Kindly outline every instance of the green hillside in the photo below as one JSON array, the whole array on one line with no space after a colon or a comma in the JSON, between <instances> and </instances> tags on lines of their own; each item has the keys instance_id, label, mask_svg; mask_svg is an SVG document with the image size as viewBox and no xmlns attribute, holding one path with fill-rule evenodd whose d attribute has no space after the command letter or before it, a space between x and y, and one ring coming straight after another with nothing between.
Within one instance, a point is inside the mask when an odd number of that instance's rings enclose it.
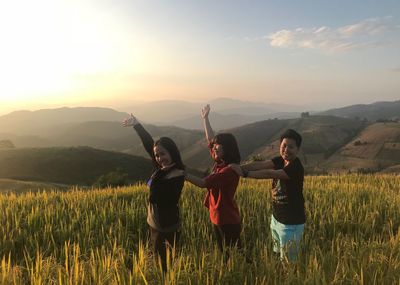
<instances>
[{"instance_id":1,"label":"green hillside","mask_svg":"<svg viewBox=\"0 0 400 285\"><path fill-rule=\"evenodd\" d=\"M303 137L303 143L301 149L300 156L308 172L312 173L320 171L321 164L325 162L328 158L354 138L367 124L361 120L328 116L308 116L303 118L280 120L267 120L255 123L228 130L226 131L233 133L237 139L243 160L248 160L255 156L265 159L269 159L275 156L279 155L279 139L281 134L288 128L292 128L300 132ZM212 162L209 157L207 148L204 138L201 141L191 146L183 152L186 163L191 166L204 170L211 166Z\"/></svg>"},{"instance_id":2,"label":"green hillside","mask_svg":"<svg viewBox=\"0 0 400 285\"><path fill-rule=\"evenodd\" d=\"M398 140L390 134L398 134L394 128L386 128L391 124L396 127L397 122L379 123L374 127L368 128L374 123L352 116L346 118L327 115L311 115L304 113L301 118L289 119L269 119L226 130L236 135L243 161L257 156L268 159L279 154L279 136L286 128L294 128L303 135L303 144L299 155L305 166L307 173L327 173L341 171L380 171L397 163L400 159ZM148 158L139 138L132 128L123 128L120 121L66 121L64 111L72 112L77 110L55 110L52 115L62 112L64 118L51 128L44 128L35 132L33 127L31 134L14 134L0 133L0 141L11 141L16 148L27 147L67 147L88 146L109 151L124 153ZM154 139L164 136L171 137L177 144L185 164L192 169L197 169L201 172L206 172L212 164L202 130L189 130L171 126L159 126L143 124ZM90 109L83 109L79 112L88 111L92 116L85 115L81 118L95 118ZM22 123L22 119L15 113L16 122ZM375 108L386 107L381 104L374 104ZM24 125L25 130L29 129L30 121ZM104 110L95 110L100 112L104 117ZM124 115L116 112L116 117ZM381 127L387 131L378 131Z\"/></svg>"},{"instance_id":3,"label":"green hillside","mask_svg":"<svg viewBox=\"0 0 400 285\"><path fill-rule=\"evenodd\" d=\"M282 126L271 136L266 136L268 139L260 146L252 151L246 158L257 156L266 159L279 155L279 139L281 134L288 128L292 128L298 131L303 136L303 141L299 155L308 173L313 173L317 171L320 164L327 160L331 155L349 141L363 129L365 123L359 120L342 118L330 116L310 116L302 118L286 120L282 120L287 124L278 125L279 120L275 122L276 126ZM245 138L251 142L252 137Z\"/></svg>"},{"instance_id":4,"label":"green hillside","mask_svg":"<svg viewBox=\"0 0 400 285\"><path fill-rule=\"evenodd\" d=\"M370 125L363 130L347 144L346 144L331 157L329 159L323 166L334 171L341 171L346 170L356 171L358 170L368 172L384 171L385 168L391 167L399 163L400 159L400 123L396 122L389 122L385 123L375 123ZM388 170L387 172L395 172L393 167L392 170Z\"/></svg>"},{"instance_id":5,"label":"green hillside","mask_svg":"<svg viewBox=\"0 0 400 285\"><path fill-rule=\"evenodd\" d=\"M117 170L127 174L127 179L132 182L146 179L149 175L151 171L152 165L150 160L143 158L121 153L100 150L89 147L71 147L55 148L26 148L18 149L0 150L0 178L5 178L22 180L52 182L65 184L92 185L101 176Z\"/></svg>"},{"instance_id":6,"label":"green hillside","mask_svg":"<svg viewBox=\"0 0 400 285\"><path fill-rule=\"evenodd\" d=\"M366 119L371 121L375 121L381 119L388 119L399 118L400 114L400 100L390 102L378 102L371 104L360 104L343 107L329 110L318 113L321 115L329 115L353 118L357 117L361 119Z\"/></svg>"}]
</instances>

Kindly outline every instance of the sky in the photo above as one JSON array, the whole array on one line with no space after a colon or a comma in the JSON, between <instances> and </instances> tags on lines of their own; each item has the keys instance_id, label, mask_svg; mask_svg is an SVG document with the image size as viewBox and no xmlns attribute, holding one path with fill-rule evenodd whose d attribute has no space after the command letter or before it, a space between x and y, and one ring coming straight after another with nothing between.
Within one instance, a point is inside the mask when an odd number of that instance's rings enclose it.
<instances>
[{"instance_id":1,"label":"sky","mask_svg":"<svg viewBox=\"0 0 400 285\"><path fill-rule=\"evenodd\" d=\"M221 97L250 101L296 105L324 109L361 103L367 104L379 101L400 100L400 0L371 1L367 0L341 1L309 0L301 1L173 0L35 0L13 0L2 3L0 9L0 115L19 109L32 110L65 106L97 106L117 108L128 104L161 100L178 100L204 102Z\"/></svg>"}]
</instances>

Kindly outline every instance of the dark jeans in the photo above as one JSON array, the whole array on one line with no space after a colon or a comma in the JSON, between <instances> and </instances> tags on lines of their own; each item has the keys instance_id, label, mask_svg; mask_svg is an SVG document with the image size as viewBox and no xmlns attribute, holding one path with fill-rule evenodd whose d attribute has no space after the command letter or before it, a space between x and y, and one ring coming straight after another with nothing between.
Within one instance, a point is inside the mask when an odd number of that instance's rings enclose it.
<instances>
[{"instance_id":1,"label":"dark jeans","mask_svg":"<svg viewBox=\"0 0 400 285\"><path fill-rule=\"evenodd\" d=\"M216 234L217 238L218 245L220 250L223 252L225 246L230 247L235 247L235 246L239 249L243 248L242 247L240 238L240 234L242 229L240 224L227 224L225 225L214 225L214 230Z\"/></svg>"},{"instance_id":2,"label":"dark jeans","mask_svg":"<svg viewBox=\"0 0 400 285\"><path fill-rule=\"evenodd\" d=\"M161 232L151 227L149 227L152 250L155 254L161 258L162 267L163 271L167 271L167 262L166 258L167 252L167 246L171 252L174 246L175 247L179 240L180 235L180 231L170 232Z\"/></svg>"}]
</instances>

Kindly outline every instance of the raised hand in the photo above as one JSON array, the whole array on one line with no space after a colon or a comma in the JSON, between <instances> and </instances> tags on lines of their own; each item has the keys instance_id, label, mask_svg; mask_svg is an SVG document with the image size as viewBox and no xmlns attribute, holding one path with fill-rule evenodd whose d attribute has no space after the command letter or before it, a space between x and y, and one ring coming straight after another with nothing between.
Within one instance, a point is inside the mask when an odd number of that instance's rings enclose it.
<instances>
[{"instance_id":1,"label":"raised hand","mask_svg":"<svg viewBox=\"0 0 400 285\"><path fill-rule=\"evenodd\" d=\"M139 122L133 114L131 114L130 117L126 118L123 122L123 124L122 122L123 127L135 126L135 125L139 124Z\"/></svg>"},{"instance_id":2,"label":"raised hand","mask_svg":"<svg viewBox=\"0 0 400 285\"><path fill-rule=\"evenodd\" d=\"M202 118L207 118L209 114L210 110L210 105L208 104L202 108L201 113Z\"/></svg>"},{"instance_id":3,"label":"raised hand","mask_svg":"<svg viewBox=\"0 0 400 285\"><path fill-rule=\"evenodd\" d=\"M210 124L208 116L210 111L210 106L208 103L207 105L203 107L201 111L201 115L203 119L203 122L206 138L209 144L214 137L214 133Z\"/></svg>"}]
</instances>

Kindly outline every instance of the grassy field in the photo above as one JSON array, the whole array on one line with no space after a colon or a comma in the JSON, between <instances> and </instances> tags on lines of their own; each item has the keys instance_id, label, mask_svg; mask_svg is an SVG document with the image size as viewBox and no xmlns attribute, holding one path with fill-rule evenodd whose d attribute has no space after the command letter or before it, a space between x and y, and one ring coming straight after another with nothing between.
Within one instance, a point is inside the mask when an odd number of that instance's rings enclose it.
<instances>
[{"instance_id":1,"label":"grassy field","mask_svg":"<svg viewBox=\"0 0 400 285\"><path fill-rule=\"evenodd\" d=\"M233 252L228 262L224 262L216 246L206 209L202 205L204 190L186 184L181 201L182 217L183 221L181 242L176 252L171 253L174 258L169 271L164 277L159 264L154 261L148 248L147 239L146 211L147 191L145 184L126 188L84 190L76 189L66 192L44 192L0 195L0 284L400 284L400 176L388 175L377 176L367 175L343 175L333 176L305 177L305 194L308 219L299 263L282 267L279 261L273 256L269 226L271 212L270 205L269 181L242 180L237 195L244 226L242 236L245 253ZM245 263L245 256L252 258L252 263Z\"/></svg>"},{"instance_id":2,"label":"grassy field","mask_svg":"<svg viewBox=\"0 0 400 285\"><path fill-rule=\"evenodd\" d=\"M29 191L34 192L39 192L45 190L50 190L66 191L70 189L71 185L53 183L49 182L26 181L0 178L0 192L7 193L24 193Z\"/></svg>"}]
</instances>

